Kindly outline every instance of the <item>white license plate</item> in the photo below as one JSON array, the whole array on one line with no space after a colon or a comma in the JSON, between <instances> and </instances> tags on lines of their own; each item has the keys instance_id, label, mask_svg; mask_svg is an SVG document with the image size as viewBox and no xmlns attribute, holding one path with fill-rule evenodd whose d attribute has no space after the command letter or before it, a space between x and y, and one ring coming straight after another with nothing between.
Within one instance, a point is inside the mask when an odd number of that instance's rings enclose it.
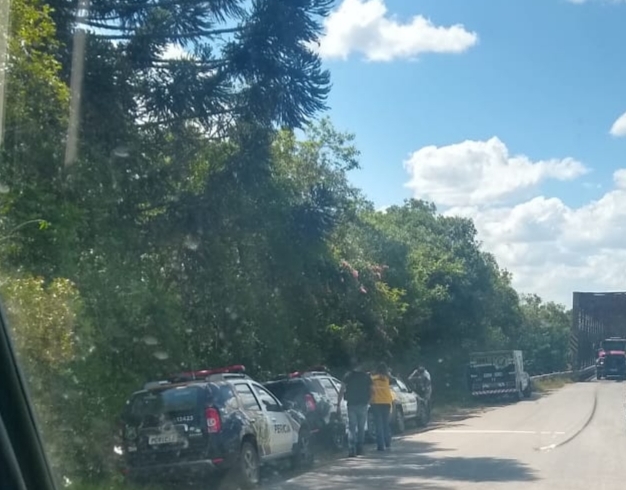
<instances>
[{"instance_id":1,"label":"white license plate","mask_svg":"<svg viewBox=\"0 0 626 490\"><path fill-rule=\"evenodd\" d=\"M503 388L507 385L504 383L485 383L487 384L483 384L483 389L488 389Z\"/></svg>"},{"instance_id":2,"label":"white license plate","mask_svg":"<svg viewBox=\"0 0 626 490\"><path fill-rule=\"evenodd\" d=\"M148 445L158 445L176 443L179 441L178 434L166 434L164 435L155 435L149 436L148 441Z\"/></svg>"}]
</instances>

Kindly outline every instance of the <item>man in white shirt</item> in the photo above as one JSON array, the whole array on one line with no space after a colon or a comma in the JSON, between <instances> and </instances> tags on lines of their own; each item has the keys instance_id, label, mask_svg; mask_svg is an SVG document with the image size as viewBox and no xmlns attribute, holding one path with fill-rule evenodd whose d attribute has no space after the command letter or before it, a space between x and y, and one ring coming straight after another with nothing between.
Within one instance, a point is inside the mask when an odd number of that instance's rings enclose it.
<instances>
[{"instance_id":1,"label":"man in white shirt","mask_svg":"<svg viewBox=\"0 0 626 490\"><path fill-rule=\"evenodd\" d=\"M424 366L420 365L412 372L408 378L417 393L426 400L429 410L430 410L432 390L431 376Z\"/></svg>"}]
</instances>

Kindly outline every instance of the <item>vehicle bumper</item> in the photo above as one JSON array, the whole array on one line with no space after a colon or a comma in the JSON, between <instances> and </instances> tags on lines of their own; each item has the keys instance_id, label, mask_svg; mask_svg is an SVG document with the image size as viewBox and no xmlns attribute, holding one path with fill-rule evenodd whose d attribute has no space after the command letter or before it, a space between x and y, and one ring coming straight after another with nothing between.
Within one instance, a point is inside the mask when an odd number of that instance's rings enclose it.
<instances>
[{"instance_id":1,"label":"vehicle bumper","mask_svg":"<svg viewBox=\"0 0 626 490\"><path fill-rule=\"evenodd\" d=\"M125 477L133 481L142 482L150 482L160 480L174 481L177 480L189 480L205 478L211 475L215 475L226 471L232 466L229 461L219 458L211 459L199 460L166 464L153 464L142 466L128 466L121 471Z\"/></svg>"},{"instance_id":2,"label":"vehicle bumper","mask_svg":"<svg viewBox=\"0 0 626 490\"><path fill-rule=\"evenodd\" d=\"M475 396L496 395L505 394L513 394L518 392L519 391L515 388L506 388L502 389L490 389L484 390L472 391L472 395Z\"/></svg>"},{"instance_id":3,"label":"vehicle bumper","mask_svg":"<svg viewBox=\"0 0 626 490\"><path fill-rule=\"evenodd\" d=\"M626 371L622 370L605 370L602 374L603 376L608 377L615 377L626 376Z\"/></svg>"}]
</instances>

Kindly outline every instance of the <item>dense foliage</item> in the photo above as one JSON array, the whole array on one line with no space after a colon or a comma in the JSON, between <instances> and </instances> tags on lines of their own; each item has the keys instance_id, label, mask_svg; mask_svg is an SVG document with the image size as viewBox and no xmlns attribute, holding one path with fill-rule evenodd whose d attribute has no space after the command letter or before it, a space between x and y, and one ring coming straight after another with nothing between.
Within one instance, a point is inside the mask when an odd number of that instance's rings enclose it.
<instances>
[{"instance_id":1,"label":"dense foliage","mask_svg":"<svg viewBox=\"0 0 626 490\"><path fill-rule=\"evenodd\" d=\"M379 213L349 182L346 174L359 166L352 136L335 130L328 119L317 119L329 90L329 76L310 47L332 2L325 0L202 0L94 1L76 17L76 2L13 0L7 75L5 129L0 156L0 288L42 419L43 428L61 475L97 479L111 472L116 416L129 393L146 380L183 368L242 362L256 377L322 362L341 372L352 357L387 361L402 374L422 360L431 370L439 398L458 394L463 389L463 366L471 349L522 348L532 374L560 370L567 366L568 312L535 296L519 298L508 274L480 246L471 220L439 215L433 205L413 199ZM190 54L179 59L162 56L172 46L185 47ZM76 29L79 24L96 30L86 36ZM84 41L84 57L71 60ZM68 127L77 126L76 141Z\"/></svg>"}]
</instances>

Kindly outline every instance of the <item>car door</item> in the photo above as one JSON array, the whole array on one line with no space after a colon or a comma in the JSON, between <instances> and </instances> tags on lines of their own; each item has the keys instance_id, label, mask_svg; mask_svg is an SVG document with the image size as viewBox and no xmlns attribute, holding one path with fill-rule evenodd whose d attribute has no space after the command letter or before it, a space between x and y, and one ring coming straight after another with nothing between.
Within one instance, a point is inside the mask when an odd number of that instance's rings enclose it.
<instances>
[{"instance_id":1,"label":"car door","mask_svg":"<svg viewBox=\"0 0 626 490\"><path fill-rule=\"evenodd\" d=\"M269 425L270 438L272 450L274 455L282 455L287 453L291 453L294 444L297 440L297 428L293 420L287 413L281 403L266 389L258 383L250 383L250 384L266 415Z\"/></svg>"},{"instance_id":2,"label":"car door","mask_svg":"<svg viewBox=\"0 0 626 490\"><path fill-rule=\"evenodd\" d=\"M341 389L342 385L342 381L336 378L332 377L329 378L335 387L338 398L338 394ZM342 401L341 406L341 411L342 417L346 422L347 424L347 403L345 399L345 397ZM334 409L336 410L336 400Z\"/></svg>"},{"instance_id":3,"label":"car door","mask_svg":"<svg viewBox=\"0 0 626 490\"><path fill-rule=\"evenodd\" d=\"M233 383L243 409L243 413L248 417L254 429L259 450L259 456L265 459L276 454L277 448L273 446L273 441L271 437L270 422L268 415L263 409L252 388L244 379L242 381Z\"/></svg>"},{"instance_id":4,"label":"car door","mask_svg":"<svg viewBox=\"0 0 626 490\"><path fill-rule=\"evenodd\" d=\"M315 378L319 383L323 389L328 400L330 404L330 411L325 418L326 423L328 423L330 416L330 412L335 412L337 407L339 391L335 385L332 381L330 377L319 376Z\"/></svg>"},{"instance_id":5,"label":"car door","mask_svg":"<svg viewBox=\"0 0 626 490\"><path fill-rule=\"evenodd\" d=\"M412 393L404 383L404 382L398 379L397 384L401 394L403 407L405 418L412 418L417 416L418 410L418 402L416 394Z\"/></svg>"}]
</instances>

